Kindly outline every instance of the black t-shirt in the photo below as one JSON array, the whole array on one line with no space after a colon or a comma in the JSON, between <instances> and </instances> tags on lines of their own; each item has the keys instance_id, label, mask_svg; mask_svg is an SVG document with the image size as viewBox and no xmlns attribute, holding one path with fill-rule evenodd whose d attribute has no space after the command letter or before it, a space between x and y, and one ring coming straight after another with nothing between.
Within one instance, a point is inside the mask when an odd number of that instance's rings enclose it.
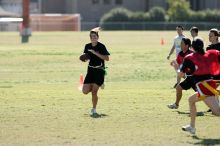
<instances>
[{"instance_id":1,"label":"black t-shirt","mask_svg":"<svg viewBox=\"0 0 220 146\"><path fill-rule=\"evenodd\" d=\"M101 54L102 55L110 55L110 54L107 50L104 44L103 44L99 42L98 42L96 46L92 46L92 43L86 44L84 49L84 53L88 53L90 57L89 65L95 67L99 66L104 67L105 67L104 60L103 60L89 51L87 50L93 50Z\"/></svg>"},{"instance_id":2,"label":"black t-shirt","mask_svg":"<svg viewBox=\"0 0 220 146\"><path fill-rule=\"evenodd\" d=\"M216 43L218 44L211 44L207 46L206 50L216 50L220 51L220 43Z\"/></svg>"}]
</instances>

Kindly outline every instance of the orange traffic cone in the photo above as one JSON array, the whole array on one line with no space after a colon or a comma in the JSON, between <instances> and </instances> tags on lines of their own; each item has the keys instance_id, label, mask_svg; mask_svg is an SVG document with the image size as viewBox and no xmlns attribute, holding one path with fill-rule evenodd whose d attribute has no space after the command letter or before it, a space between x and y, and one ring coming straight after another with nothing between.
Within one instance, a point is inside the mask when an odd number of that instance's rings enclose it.
<instances>
[{"instance_id":1,"label":"orange traffic cone","mask_svg":"<svg viewBox=\"0 0 220 146\"><path fill-rule=\"evenodd\" d=\"M160 44L163 45L165 44L164 39L162 37L161 40Z\"/></svg>"},{"instance_id":2,"label":"orange traffic cone","mask_svg":"<svg viewBox=\"0 0 220 146\"><path fill-rule=\"evenodd\" d=\"M84 81L84 79L83 74L80 74L79 85L78 89L81 90L82 90L83 85Z\"/></svg>"}]
</instances>

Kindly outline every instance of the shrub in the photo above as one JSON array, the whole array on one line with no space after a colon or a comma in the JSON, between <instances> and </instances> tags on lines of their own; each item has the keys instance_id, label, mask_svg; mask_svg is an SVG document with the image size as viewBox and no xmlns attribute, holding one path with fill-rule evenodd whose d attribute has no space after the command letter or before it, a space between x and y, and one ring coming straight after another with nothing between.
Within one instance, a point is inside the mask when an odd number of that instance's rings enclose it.
<instances>
[{"instance_id":1,"label":"shrub","mask_svg":"<svg viewBox=\"0 0 220 146\"><path fill-rule=\"evenodd\" d=\"M166 14L165 10L161 7L153 7L152 10L151 8L149 12L150 20L155 21L165 21Z\"/></svg>"},{"instance_id":2,"label":"shrub","mask_svg":"<svg viewBox=\"0 0 220 146\"><path fill-rule=\"evenodd\" d=\"M145 12L147 13L139 12L135 12L131 14L129 20L131 22L141 22L150 21L150 18L149 13Z\"/></svg>"},{"instance_id":3,"label":"shrub","mask_svg":"<svg viewBox=\"0 0 220 146\"><path fill-rule=\"evenodd\" d=\"M109 12L107 13L102 17L100 22L102 23L107 22L126 22L128 21L131 14L132 13L128 10L124 8L117 8L113 9Z\"/></svg>"},{"instance_id":4,"label":"shrub","mask_svg":"<svg viewBox=\"0 0 220 146\"><path fill-rule=\"evenodd\" d=\"M189 18L191 10L190 7L189 2L185 0L169 0L167 1L169 6L168 13L170 21L185 21Z\"/></svg>"}]
</instances>

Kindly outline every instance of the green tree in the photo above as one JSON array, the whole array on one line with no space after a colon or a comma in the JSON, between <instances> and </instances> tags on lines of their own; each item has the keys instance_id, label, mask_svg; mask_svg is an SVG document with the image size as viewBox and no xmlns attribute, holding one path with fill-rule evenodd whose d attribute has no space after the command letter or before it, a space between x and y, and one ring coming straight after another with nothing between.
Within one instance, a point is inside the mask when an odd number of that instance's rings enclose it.
<instances>
[{"instance_id":1,"label":"green tree","mask_svg":"<svg viewBox=\"0 0 220 146\"><path fill-rule=\"evenodd\" d=\"M166 12L165 11L162 7L154 7L152 8L151 8L149 12L150 18L152 21L165 21Z\"/></svg>"},{"instance_id":2,"label":"green tree","mask_svg":"<svg viewBox=\"0 0 220 146\"><path fill-rule=\"evenodd\" d=\"M183 21L187 20L190 15L191 11L189 2L186 0L167 0L169 7L168 12L169 20L172 21Z\"/></svg>"}]
</instances>

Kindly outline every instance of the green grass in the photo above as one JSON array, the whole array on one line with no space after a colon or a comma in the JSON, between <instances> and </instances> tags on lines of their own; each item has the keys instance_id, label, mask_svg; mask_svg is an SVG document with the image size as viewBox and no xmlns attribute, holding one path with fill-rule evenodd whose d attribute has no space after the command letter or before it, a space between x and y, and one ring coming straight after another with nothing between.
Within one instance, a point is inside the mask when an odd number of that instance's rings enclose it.
<instances>
[{"instance_id":1,"label":"green grass","mask_svg":"<svg viewBox=\"0 0 220 146\"><path fill-rule=\"evenodd\" d=\"M113 32L104 31L100 33L100 41L103 42L111 53L110 60L107 64L108 68L108 74L106 77L106 85L105 89L99 91L99 95L98 112L105 116L95 119L90 117L89 113L91 106L91 95L83 95L78 89L80 72L86 74L87 64L79 61L78 57L82 53L85 44L89 42L88 32L54 32L40 33L34 32L28 44L21 44L18 33L0 33L0 126L0 146L60 145L89 146L106 145L129 146L168 145L172 146L203 145L220 145L219 118L207 113L203 116L197 118L197 136L192 136L189 134L181 131L181 126L189 123L187 97L194 92L191 90L183 92L183 97L179 110L170 110L165 106L174 101L175 94L175 90L171 88L175 82L175 73L166 59L176 32L172 31L129 31L123 32L119 31ZM206 111L207 108L202 102L198 104L198 111ZM200 32L201 36L207 41L208 32ZM161 46L159 41L163 37L165 40L165 45Z\"/></svg>"}]
</instances>

